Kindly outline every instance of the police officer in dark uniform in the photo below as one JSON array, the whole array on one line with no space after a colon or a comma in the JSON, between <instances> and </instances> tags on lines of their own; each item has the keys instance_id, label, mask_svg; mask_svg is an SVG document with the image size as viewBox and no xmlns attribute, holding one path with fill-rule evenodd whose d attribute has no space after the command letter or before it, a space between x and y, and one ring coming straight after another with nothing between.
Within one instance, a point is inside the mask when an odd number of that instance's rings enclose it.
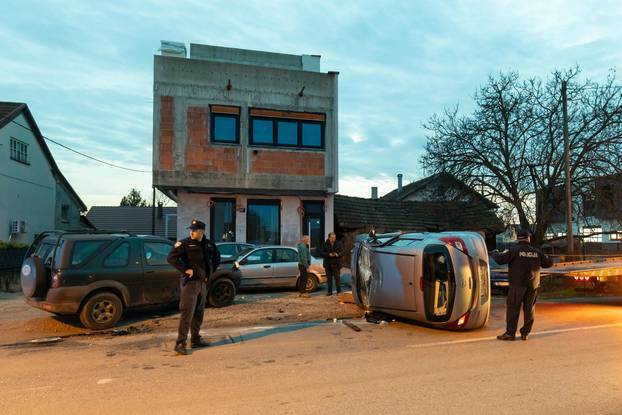
<instances>
[{"instance_id":1,"label":"police officer in dark uniform","mask_svg":"<svg viewBox=\"0 0 622 415\"><path fill-rule=\"evenodd\" d=\"M523 307L524 324L520 331L522 340L527 340L533 324L537 291L540 285L540 269L552 266L552 261L540 250L530 245L530 232L521 229L517 234L518 243L502 253L495 250L491 255L498 264L509 264L509 289L507 297L506 332L496 339L514 341L521 307Z\"/></svg>"},{"instance_id":2,"label":"police officer in dark uniform","mask_svg":"<svg viewBox=\"0 0 622 415\"><path fill-rule=\"evenodd\" d=\"M186 342L189 330L191 333L191 347L194 348L210 346L200 337L200 330L203 319L207 292L207 284L210 276L220 263L220 254L215 244L205 237L205 223L195 219L188 228L191 232L189 237L176 243L167 258L168 262L181 272L180 307L181 314L175 350L178 354L187 355Z\"/></svg>"}]
</instances>

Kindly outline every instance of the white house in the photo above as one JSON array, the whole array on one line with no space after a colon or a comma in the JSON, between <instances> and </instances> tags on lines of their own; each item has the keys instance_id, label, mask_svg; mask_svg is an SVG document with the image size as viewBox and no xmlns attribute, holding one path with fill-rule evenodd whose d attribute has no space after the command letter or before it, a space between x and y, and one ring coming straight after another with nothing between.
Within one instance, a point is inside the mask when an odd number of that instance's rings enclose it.
<instances>
[{"instance_id":1,"label":"white house","mask_svg":"<svg viewBox=\"0 0 622 415\"><path fill-rule=\"evenodd\" d=\"M23 103L0 102L0 240L30 244L36 235L46 230L57 229L80 229L84 220L80 214L88 209L58 168L27 105Z\"/></svg>"}]
</instances>

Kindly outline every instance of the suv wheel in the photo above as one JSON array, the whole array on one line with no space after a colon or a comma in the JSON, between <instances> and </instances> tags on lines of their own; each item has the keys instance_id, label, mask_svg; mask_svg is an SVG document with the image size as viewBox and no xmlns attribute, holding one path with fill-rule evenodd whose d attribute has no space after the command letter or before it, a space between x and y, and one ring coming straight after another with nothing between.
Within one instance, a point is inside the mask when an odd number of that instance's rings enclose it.
<instances>
[{"instance_id":1,"label":"suv wheel","mask_svg":"<svg viewBox=\"0 0 622 415\"><path fill-rule=\"evenodd\" d=\"M80 321L87 328L95 330L101 330L113 327L121 318L123 311L123 305L118 296L110 292L101 292L90 297L80 310Z\"/></svg>"},{"instance_id":2,"label":"suv wheel","mask_svg":"<svg viewBox=\"0 0 622 415\"><path fill-rule=\"evenodd\" d=\"M208 299L210 304L215 307L223 307L231 305L233 303L236 293L236 288L234 283L230 279L226 278L220 278L214 282L211 286L209 290Z\"/></svg>"}]
</instances>

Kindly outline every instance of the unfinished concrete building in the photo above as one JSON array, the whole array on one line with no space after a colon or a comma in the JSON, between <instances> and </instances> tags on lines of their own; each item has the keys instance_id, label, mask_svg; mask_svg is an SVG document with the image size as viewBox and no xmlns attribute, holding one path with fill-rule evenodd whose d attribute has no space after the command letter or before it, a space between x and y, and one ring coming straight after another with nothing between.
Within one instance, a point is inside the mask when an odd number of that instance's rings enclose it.
<instances>
[{"instance_id":1,"label":"unfinished concrete building","mask_svg":"<svg viewBox=\"0 0 622 415\"><path fill-rule=\"evenodd\" d=\"M185 228L193 218L205 221L209 237L215 241L233 241L260 244L295 244L303 234L311 233L313 247L318 245L334 227L333 200L338 188L338 72L320 73L320 57L315 55L292 55L191 44L188 57L184 43L162 42L161 54L154 57L153 182L156 187L174 197L178 204L177 224L179 238L188 232Z\"/></svg>"}]
</instances>

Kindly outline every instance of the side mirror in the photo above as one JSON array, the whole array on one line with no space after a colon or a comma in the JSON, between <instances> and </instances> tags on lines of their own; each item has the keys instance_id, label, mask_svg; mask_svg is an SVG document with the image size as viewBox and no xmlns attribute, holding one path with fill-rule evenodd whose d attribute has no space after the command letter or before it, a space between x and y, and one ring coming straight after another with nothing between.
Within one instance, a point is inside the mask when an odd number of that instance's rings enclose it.
<instances>
[{"instance_id":1,"label":"side mirror","mask_svg":"<svg viewBox=\"0 0 622 415\"><path fill-rule=\"evenodd\" d=\"M246 265L248 261L246 258L244 259L238 263L236 262L238 265L238 269L240 265Z\"/></svg>"}]
</instances>

